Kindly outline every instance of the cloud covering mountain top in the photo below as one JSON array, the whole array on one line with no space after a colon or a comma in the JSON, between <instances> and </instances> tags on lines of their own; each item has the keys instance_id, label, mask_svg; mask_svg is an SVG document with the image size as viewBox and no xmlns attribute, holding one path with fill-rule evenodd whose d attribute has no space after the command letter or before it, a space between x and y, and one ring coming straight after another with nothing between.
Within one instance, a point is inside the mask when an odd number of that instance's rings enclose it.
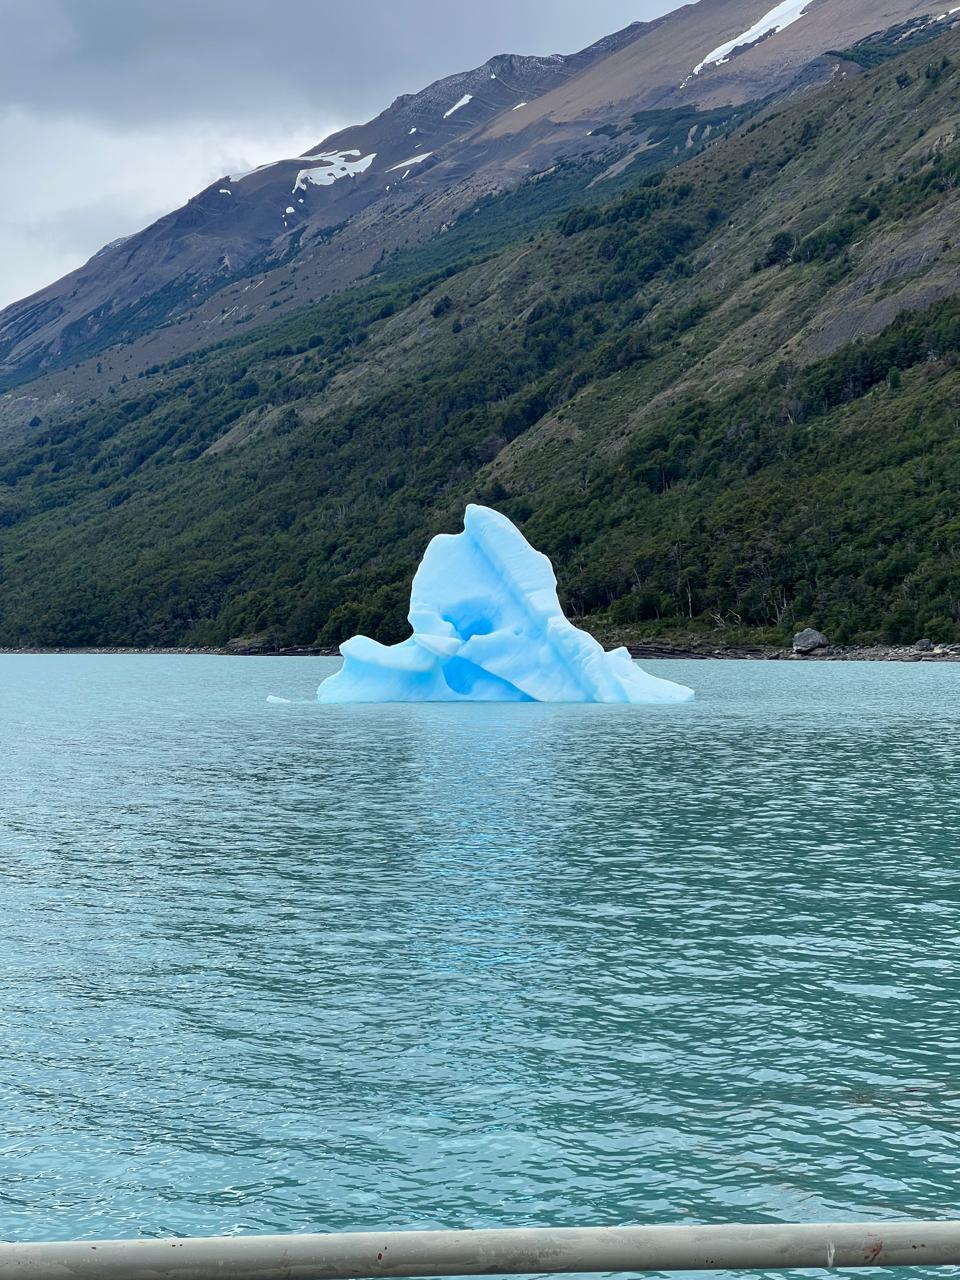
<instances>
[{"instance_id":1,"label":"cloud covering mountain top","mask_svg":"<svg viewBox=\"0 0 960 1280\"><path fill-rule=\"evenodd\" d=\"M374 115L398 95L503 51L542 53L574 50L633 21L654 17L675 7L675 0L555 0L517 4L512 0L489 0L482 6L456 5L443 0L288 1L280 8L260 0L165 0L165 4L130 4L125 0L32 0L0 0L0 156L7 197L0 207L0 306L32 291L81 263L106 242L138 229L222 173L254 167L281 154L297 154L339 126Z\"/></svg>"}]
</instances>

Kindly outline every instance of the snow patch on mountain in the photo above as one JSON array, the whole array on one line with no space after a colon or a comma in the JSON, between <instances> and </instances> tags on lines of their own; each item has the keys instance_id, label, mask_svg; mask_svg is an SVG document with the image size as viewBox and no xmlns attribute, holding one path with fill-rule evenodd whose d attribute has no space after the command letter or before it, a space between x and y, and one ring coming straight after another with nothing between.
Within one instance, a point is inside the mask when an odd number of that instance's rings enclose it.
<instances>
[{"instance_id":1,"label":"snow patch on mountain","mask_svg":"<svg viewBox=\"0 0 960 1280\"><path fill-rule=\"evenodd\" d=\"M725 64L735 49L754 44L768 35L777 33L798 20L813 0L782 0L782 2L766 13L749 29L714 49L694 67L692 74L684 83L688 83L689 79L700 74L705 67Z\"/></svg>"},{"instance_id":2,"label":"snow patch on mountain","mask_svg":"<svg viewBox=\"0 0 960 1280\"><path fill-rule=\"evenodd\" d=\"M319 186L329 186L344 177L355 176L367 171L375 158L376 153L371 153L363 157L358 150L323 153L304 157L319 167L299 169L292 191L306 190L308 184Z\"/></svg>"},{"instance_id":3,"label":"snow patch on mountain","mask_svg":"<svg viewBox=\"0 0 960 1280\"><path fill-rule=\"evenodd\" d=\"M468 104L473 98L473 94L466 93L450 108L442 114L445 120L455 112Z\"/></svg>"},{"instance_id":4,"label":"snow patch on mountain","mask_svg":"<svg viewBox=\"0 0 960 1280\"><path fill-rule=\"evenodd\" d=\"M432 150L427 152L417 155L389 168L387 172L394 172L400 169L405 168L419 164L428 158L433 154Z\"/></svg>"},{"instance_id":5,"label":"snow patch on mountain","mask_svg":"<svg viewBox=\"0 0 960 1280\"><path fill-rule=\"evenodd\" d=\"M241 181L255 173L263 171L265 169L273 167L274 164L281 163L283 161L277 161L259 165L252 169L234 174L228 175L228 180L235 183Z\"/></svg>"},{"instance_id":6,"label":"snow patch on mountain","mask_svg":"<svg viewBox=\"0 0 960 1280\"><path fill-rule=\"evenodd\" d=\"M122 236L111 241L103 246L92 255L90 261L95 259L124 244L127 240L132 239L132 236Z\"/></svg>"}]
</instances>

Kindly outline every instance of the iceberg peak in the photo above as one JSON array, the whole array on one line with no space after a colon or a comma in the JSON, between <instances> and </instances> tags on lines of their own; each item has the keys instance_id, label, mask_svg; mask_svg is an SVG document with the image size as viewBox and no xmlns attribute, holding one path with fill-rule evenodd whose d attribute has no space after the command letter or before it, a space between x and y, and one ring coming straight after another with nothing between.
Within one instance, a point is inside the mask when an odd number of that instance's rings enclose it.
<instances>
[{"instance_id":1,"label":"iceberg peak","mask_svg":"<svg viewBox=\"0 0 960 1280\"><path fill-rule=\"evenodd\" d=\"M647 674L634 663L625 647L607 653L596 640L570 623L561 610L551 560L533 548L507 516L473 503L466 508L463 533L436 535L430 542L413 581L408 619L414 634L401 643L387 647L365 636L356 636L342 644L343 668L320 685L317 698L323 703L422 701L521 701L615 703L663 703L688 701L695 695L688 688Z\"/></svg>"}]
</instances>

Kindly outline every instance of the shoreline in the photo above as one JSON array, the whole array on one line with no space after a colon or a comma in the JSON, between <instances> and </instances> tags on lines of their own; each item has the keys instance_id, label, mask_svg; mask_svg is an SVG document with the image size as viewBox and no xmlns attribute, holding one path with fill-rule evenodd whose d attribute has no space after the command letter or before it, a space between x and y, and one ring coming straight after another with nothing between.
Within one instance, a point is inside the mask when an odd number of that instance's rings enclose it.
<instances>
[{"instance_id":1,"label":"shoreline","mask_svg":"<svg viewBox=\"0 0 960 1280\"><path fill-rule=\"evenodd\" d=\"M933 646L929 650L908 646L884 645L858 645L850 646L828 645L810 652L797 652L788 647L738 645L716 646L706 643L694 643L687 645L651 641L626 645L633 658L644 660L736 660L806 662L960 662L960 645Z\"/></svg>"},{"instance_id":2,"label":"shoreline","mask_svg":"<svg viewBox=\"0 0 960 1280\"><path fill-rule=\"evenodd\" d=\"M632 658L642 660L700 660L822 662L960 662L960 645L933 646L929 651L913 646L872 645L866 646L826 646L809 653L798 653L789 648L767 646L735 645L719 646L704 642L677 643L668 641L646 641L625 645ZM230 645L221 648L192 646L168 647L141 647L107 646L0 648L0 656L67 656L71 655L130 656L321 657L338 657L339 650L307 646L284 648Z\"/></svg>"},{"instance_id":3,"label":"shoreline","mask_svg":"<svg viewBox=\"0 0 960 1280\"><path fill-rule=\"evenodd\" d=\"M121 646L110 646L38 647L0 647L0 656L59 656L82 655L107 656L192 656L283 657L339 657L339 650L326 648L296 647L278 649L240 646L213 647L193 646L151 647Z\"/></svg>"}]
</instances>

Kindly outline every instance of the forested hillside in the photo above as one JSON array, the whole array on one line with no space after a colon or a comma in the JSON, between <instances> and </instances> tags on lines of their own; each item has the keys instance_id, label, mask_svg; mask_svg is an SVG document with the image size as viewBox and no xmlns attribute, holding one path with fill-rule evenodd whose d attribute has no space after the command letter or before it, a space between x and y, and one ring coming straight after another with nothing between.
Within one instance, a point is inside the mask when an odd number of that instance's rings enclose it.
<instances>
[{"instance_id":1,"label":"forested hillside","mask_svg":"<svg viewBox=\"0 0 960 1280\"><path fill-rule=\"evenodd\" d=\"M629 635L693 630L775 637L813 621L837 639L960 640L960 296L960 40L948 35L787 105L769 105L670 172L643 172L617 198L576 208L489 256L463 229L462 253L434 246L392 261L357 287L268 327L148 371L51 426L40 412L30 428L0 449L0 645L219 644L257 635L278 644L334 643L360 629L390 640L402 635L408 579L430 534L456 527L465 500L482 500L508 513L555 562L567 608L606 631ZM496 217L512 228L508 205Z\"/></svg>"}]
</instances>

